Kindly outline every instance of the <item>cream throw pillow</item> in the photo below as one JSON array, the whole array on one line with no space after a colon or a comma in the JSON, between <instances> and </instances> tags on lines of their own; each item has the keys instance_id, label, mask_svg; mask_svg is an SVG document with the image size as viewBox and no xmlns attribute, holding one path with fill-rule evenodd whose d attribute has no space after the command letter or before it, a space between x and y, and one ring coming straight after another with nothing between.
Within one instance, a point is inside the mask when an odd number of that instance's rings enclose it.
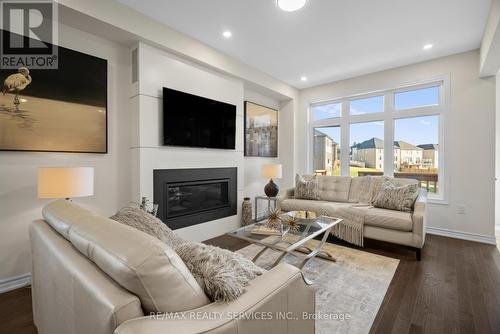
<instances>
[{"instance_id":1,"label":"cream throw pillow","mask_svg":"<svg viewBox=\"0 0 500 334\"><path fill-rule=\"evenodd\" d=\"M315 174L310 180L305 180L302 175L296 174L295 182L295 186L294 197L297 199L310 199L315 200L319 199L319 185L318 178Z\"/></svg>"},{"instance_id":2,"label":"cream throw pillow","mask_svg":"<svg viewBox=\"0 0 500 334\"><path fill-rule=\"evenodd\" d=\"M411 184L399 187L395 185L389 181L385 181L382 185L379 192L374 201L373 206L379 208L408 212L412 212L413 210L414 203L418 195L419 189L419 184Z\"/></svg>"}]
</instances>

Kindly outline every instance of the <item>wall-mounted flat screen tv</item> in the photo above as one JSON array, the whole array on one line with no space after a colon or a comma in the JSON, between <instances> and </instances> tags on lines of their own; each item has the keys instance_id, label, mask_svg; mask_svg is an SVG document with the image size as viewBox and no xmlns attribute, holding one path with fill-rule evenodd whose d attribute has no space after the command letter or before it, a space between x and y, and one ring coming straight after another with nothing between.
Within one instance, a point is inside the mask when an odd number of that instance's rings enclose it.
<instances>
[{"instance_id":1,"label":"wall-mounted flat screen tv","mask_svg":"<svg viewBox=\"0 0 500 334\"><path fill-rule=\"evenodd\" d=\"M170 146L178 146L223 149L235 149L236 125L236 106L234 105L206 98L167 88L163 88L163 144Z\"/></svg>"}]
</instances>

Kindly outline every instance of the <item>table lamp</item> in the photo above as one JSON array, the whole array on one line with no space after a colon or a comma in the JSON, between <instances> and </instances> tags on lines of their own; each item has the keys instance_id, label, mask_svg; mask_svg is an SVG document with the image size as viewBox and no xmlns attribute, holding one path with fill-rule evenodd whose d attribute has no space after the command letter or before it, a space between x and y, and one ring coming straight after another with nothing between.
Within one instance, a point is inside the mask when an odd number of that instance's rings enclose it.
<instances>
[{"instance_id":1,"label":"table lamp","mask_svg":"<svg viewBox=\"0 0 500 334\"><path fill-rule=\"evenodd\" d=\"M279 194L279 189L278 185L274 183L273 179L278 179L282 177L282 164L267 164L262 166L261 171L262 176L266 178L270 179L269 183L265 186L264 191L267 197L275 197Z\"/></svg>"},{"instance_id":2,"label":"table lamp","mask_svg":"<svg viewBox=\"0 0 500 334\"><path fill-rule=\"evenodd\" d=\"M94 168L90 167L42 167L38 169L38 198L44 199L53 198L53 199L62 198L69 200L70 198L92 196L94 193Z\"/></svg>"}]
</instances>

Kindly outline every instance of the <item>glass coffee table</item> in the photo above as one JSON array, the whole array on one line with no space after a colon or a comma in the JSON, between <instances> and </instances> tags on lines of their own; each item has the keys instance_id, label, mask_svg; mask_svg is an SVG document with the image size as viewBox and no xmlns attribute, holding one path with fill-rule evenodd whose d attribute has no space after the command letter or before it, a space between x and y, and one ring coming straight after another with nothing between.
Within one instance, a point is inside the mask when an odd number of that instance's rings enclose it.
<instances>
[{"instance_id":1,"label":"glass coffee table","mask_svg":"<svg viewBox=\"0 0 500 334\"><path fill-rule=\"evenodd\" d=\"M326 242L332 228L343 220L341 219L323 216L315 218L301 219L296 219L298 223L298 228L294 230L287 229L282 235L264 235L251 233L255 228L264 224L264 222L255 223L240 228L234 231L227 233L229 235L263 247L254 257L251 261L255 262L267 249L273 249L282 253L277 260L273 263L272 267L278 265L285 256L289 254L298 257L294 252L298 251L306 254L303 258L301 263L297 267L301 269L312 259L317 256L335 262L333 255L322 249ZM321 240L316 246L311 248L306 245L306 242L324 233Z\"/></svg>"}]
</instances>

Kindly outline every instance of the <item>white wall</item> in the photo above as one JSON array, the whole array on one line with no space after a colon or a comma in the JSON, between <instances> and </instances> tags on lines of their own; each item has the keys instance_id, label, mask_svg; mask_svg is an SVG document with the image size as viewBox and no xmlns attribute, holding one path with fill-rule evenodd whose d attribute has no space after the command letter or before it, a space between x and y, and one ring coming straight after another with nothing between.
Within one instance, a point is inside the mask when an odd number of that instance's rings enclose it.
<instances>
[{"instance_id":1,"label":"white wall","mask_svg":"<svg viewBox=\"0 0 500 334\"><path fill-rule=\"evenodd\" d=\"M253 200L255 196L264 194L263 190L268 181L268 180L261 176L261 166L264 164L282 164L281 157L283 155L280 146L284 140L285 130L281 128L281 123L285 117L289 116L289 115L280 111L280 105L279 101L249 89L245 87L244 96L245 101L249 101L274 109L278 110L278 158L256 157L245 157L244 160L245 184L244 189L244 196L251 198L253 204ZM274 181L279 185L282 183L280 178Z\"/></svg>"},{"instance_id":2,"label":"white wall","mask_svg":"<svg viewBox=\"0 0 500 334\"><path fill-rule=\"evenodd\" d=\"M293 156L294 117L293 108L288 106L289 103L293 104L293 101L289 101L281 102L273 98L251 89L245 87L244 94L245 100L252 102L278 110L278 158L256 157L244 157L244 164L245 178L244 197L250 197L252 201L252 209L255 210L254 197L258 195L264 195L264 187L269 181L261 176L261 166L264 164L282 164L282 179L273 180L280 186L280 192L288 188L293 187L294 183Z\"/></svg>"},{"instance_id":3,"label":"white wall","mask_svg":"<svg viewBox=\"0 0 500 334\"><path fill-rule=\"evenodd\" d=\"M31 265L28 232L28 226L33 220L41 218L41 208L48 200L38 200L36 195L37 171L38 166L90 166L95 168L95 196L87 198L75 199L75 202L80 203L105 215L110 215L129 202L130 198L128 136L129 120L127 116L130 69L128 50L116 44L78 30L64 26L59 27L59 41L62 46L99 57L108 59L108 154L43 153L17 152L0 152L0 280L31 272Z\"/></svg>"},{"instance_id":4,"label":"white wall","mask_svg":"<svg viewBox=\"0 0 500 334\"><path fill-rule=\"evenodd\" d=\"M495 197L495 219L496 229L500 231L500 71L497 72L496 79L496 119L495 123L496 127L495 136L496 134L495 149Z\"/></svg>"},{"instance_id":5,"label":"white wall","mask_svg":"<svg viewBox=\"0 0 500 334\"><path fill-rule=\"evenodd\" d=\"M177 230L178 235L191 240L200 241L220 235L235 228L240 224L241 216L240 208L243 197L244 181L243 144L243 104L244 92L243 81L217 73L201 66L194 64L146 44L139 43L139 84L135 87L139 91L131 93L132 117L132 129L133 137L131 147L133 158L133 164L137 166L132 175L133 184L133 196L138 199L143 195L153 199L153 169L160 169L238 167L238 214L233 216ZM236 150L229 150L206 149L183 147L172 147L162 146L162 87L166 87L237 105Z\"/></svg>"},{"instance_id":6,"label":"white wall","mask_svg":"<svg viewBox=\"0 0 500 334\"><path fill-rule=\"evenodd\" d=\"M480 52L480 72L481 76L494 76L497 72L500 65L500 0L492 0L492 1L488 18L481 43Z\"/></svg>"},{"instance_id":7,"label":"white wall","mask_svg":"<svg viewBox=\"0 0 500 334\"><path fill-rule=\"evenodd\" d=\"M169 52L173 52L189 60L203 65L207 68L213 69L240 78L246 82L272 90L276 94L286 98L294 98L298 95L297 89L273 77L199 41L194 38L177 31L160 22L114 0L58 0L60 17L74 24L83 26L85 30L112 37L122 41L139 40Z\"/></svg>"},{"instance_id":8,"label":"white wall","mask_svg":"<svg viewBox=\"0 0 500 334\"><path fill-rule=\"evenodd\" d=\"M446 232L458 233L460 237L466 237L486 241L494 241L494 207L495 141L495 78L480 79L478 71L479 67L479 52L473 51L465 53L393 69L345 80L304 90L300 94L300 111L296 116L296 161L298 171L307 172L307 146L306 139L308 128L307 109L310 102L325 100L397 87L402 84L421 81L444 75L450 75L451 107L445 126L446 147L445 158L446 168L445 172L449 188L448 204L430 204L428 210L430 230L435 233ZM459 205L465 205L466 214L458 214Z\"/></svg>"}]
</instances>

